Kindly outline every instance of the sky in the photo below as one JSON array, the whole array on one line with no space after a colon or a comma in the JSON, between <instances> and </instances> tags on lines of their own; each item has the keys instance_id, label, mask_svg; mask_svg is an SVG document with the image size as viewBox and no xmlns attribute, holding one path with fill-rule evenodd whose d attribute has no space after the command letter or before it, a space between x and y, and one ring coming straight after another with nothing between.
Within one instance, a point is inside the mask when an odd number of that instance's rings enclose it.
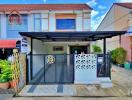
<instances>
[{"instance_id":1,"label":"sky","mask_svg":"<svg viewBox=\"0 0 132 100\"><path fill-rule=\"evenodd\" d=\"M91 15L92 16L91 19L91 26L92 30L96 30L96 29L105 16L108 11L112 5L113 3L122 2L132 2L132 0L0 0L0 4L39 4L37 3L42 4L47 4L51 3L49 4L61 3L65 4L66 3L85 3L89 5L89 6L93 8Z\"/></svg>"}]
</instances>

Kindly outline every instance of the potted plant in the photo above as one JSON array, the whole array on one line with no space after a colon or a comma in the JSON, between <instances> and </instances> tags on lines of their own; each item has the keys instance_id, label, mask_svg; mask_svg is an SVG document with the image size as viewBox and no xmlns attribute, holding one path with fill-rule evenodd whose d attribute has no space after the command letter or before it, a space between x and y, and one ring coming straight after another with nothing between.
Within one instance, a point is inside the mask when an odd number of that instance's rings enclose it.
<instances>
[{"instance_id":1,"label":"potted plant","mask_svg":"<svg viewBox=\"0 0 132 100\"><path fill-rule=\"evenodd\" d=\"M92 45L92 46L93 53L97 53L96 54L103 52L102 51L101 47L100 47L96 45Z\"/></svg>"},{"instance_id":2,"label":"potted plant","mask_svg":"<svg viewBox=\"0 0 132 100\"><path fill-rule=\"evenodd\" d=\"M131 67L131 63L128 61L127 60L124 64L125 69L130 69Z\"/></svg>"},{"instance_id":3,"label":"potted plant","mask_svg":"<svg viewBox=\"0 0 132 100\"><path fill-rule=\"evenodd\" d=\"M127 54L126 50L123 49L125 48L119 47L121 48L117 48L111 51L111 56L112 62L116 63L117 64L121 67L124 67L124 65L126 58L126 54Z\"/></svg>"},{"instance_id":4,"label":"potted plant","mask_svg":"<svg viewBox=\"0 0 132 100\"><path fill-rule=\"evenodd\" d=\"M11 72L11 68L10 64L11 66L10 62L9 62L6 60L0 60L0 88L4 89L8 89L9 88L9 84Z\"/></svg>"},{"instance_id":5,"label":"potted plant","mask_svg":"<svg viewBox=\"0 0 132 100\"><path fill-rule=\"evenodd\" d=\"M10 88L15 88L19 82L19 80L17 79L12 79L12 75L14 74L11 74L9 79L11 80L9 82Z\"/></svg>"}]
</instances>

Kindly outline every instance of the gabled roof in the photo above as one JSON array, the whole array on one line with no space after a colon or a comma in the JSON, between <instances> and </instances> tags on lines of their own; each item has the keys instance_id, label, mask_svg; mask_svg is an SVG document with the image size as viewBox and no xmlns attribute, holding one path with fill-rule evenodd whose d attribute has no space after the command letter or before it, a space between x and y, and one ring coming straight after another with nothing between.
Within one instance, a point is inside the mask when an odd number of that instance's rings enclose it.
<instances>
[{"instance_id":1,"label":"gabled roof","mask_svg":"<svg viewBox=\"0 0 132 100\"><path fill-rule=\"evenodd\" d=\"M127 8L132 9L132 3L113 3L113 4L110 8L105 16L101 22L98 26L96 30L98 30L101 25L111 10L115 5L121 6Z\"/></svg>"},{"instance_id":2,"label":"gabled roof","mask_svg":"<svg viewBox=\"0 0 132 100\"><path fill-rule=\"evenodd\" d=\"M1 12L6 11L4 12L15 10L20 11L24 11L39 10L92 10L92 8L86 4L0 4L0 10Z\"/></svg>"},{"instance_id":3,"label":"gabled roof","mask_svg":"<svg viewBox=\"0 0 132 100\"><path fill-rule=\"evenodd\" d=\"M127 8L132 9L132 3L114 3L117 5Z\"/></svg>"}]
</instances>

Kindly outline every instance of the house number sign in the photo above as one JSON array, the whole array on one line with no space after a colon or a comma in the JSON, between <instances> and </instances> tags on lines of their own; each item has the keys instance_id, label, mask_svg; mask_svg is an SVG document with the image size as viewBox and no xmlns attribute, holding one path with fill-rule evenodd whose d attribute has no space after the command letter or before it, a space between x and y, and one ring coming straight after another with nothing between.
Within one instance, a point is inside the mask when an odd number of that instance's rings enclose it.
<instances>
[{"instance_id":1,"label":"house number sign","mask_svg":"<svg viewBox=\"0 0 132 100\"><path fill-rule=\"evenodd\" d=\"M55 61L55 57L53 55L50 55L46 56L46 63L51 64L53 64Z\"/></svg>"}]
</instances>

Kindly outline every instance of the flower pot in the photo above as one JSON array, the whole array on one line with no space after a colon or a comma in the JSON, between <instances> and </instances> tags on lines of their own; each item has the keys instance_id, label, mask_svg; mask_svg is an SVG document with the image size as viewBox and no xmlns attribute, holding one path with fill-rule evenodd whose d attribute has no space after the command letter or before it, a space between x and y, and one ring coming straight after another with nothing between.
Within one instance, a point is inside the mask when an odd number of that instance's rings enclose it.
<instances>
[{"instance_id":1,"label":"flower pot","mask_svg":"<svg viewBox=\"0 0 132 100\"><path fill-rule=\"evenodd\" d=\"M0 83L0 88L3 89L8 89L9 87L9 82L3 82L5 83Z\"/></svg>"},{"instance_id":2,"label":"flower pot","mask_svg":"<svg viewBox=\"0 0 132 100\"><path fill-rule=\"evenodd\" d=\"M124 65L125 69L130 69L130 63L126 62Z\"/></svg>"},{"instance_id":3,"label":"flower pot","mask_svg":"<svg viewBox=\"0 0 132 100\"><path fill-rule=\"evenodd\" d=\"M16 79L17 80L12 80L9 82L10 88L14 88L18 85L19 81Z\"/></svg>"},{"instance_id":4,"label":"flower pot","mask_svg":"<svg viewBox=\"0 0 132 100\"><path fill-rule=\"evenodd\" d=\"M124 64L118 64L120 68L121 67L124 68Z\"/></svg>"}]
</instances>

